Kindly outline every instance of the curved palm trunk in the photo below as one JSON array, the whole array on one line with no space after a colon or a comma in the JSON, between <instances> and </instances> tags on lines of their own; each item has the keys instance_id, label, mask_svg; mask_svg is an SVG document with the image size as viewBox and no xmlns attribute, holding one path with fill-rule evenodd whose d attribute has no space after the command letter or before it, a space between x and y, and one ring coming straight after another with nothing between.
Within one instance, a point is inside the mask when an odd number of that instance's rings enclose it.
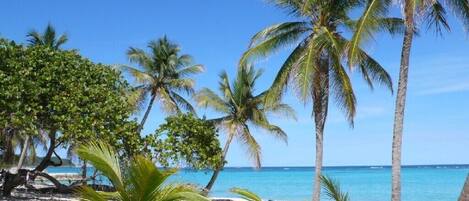
<instances>
[{"instance_id":1,"label":"curved palm trunk","mask_svg":"<svg viewBox=\"0 0 469 201\"><path fill-rule=\"evenodd\" d=\"M314 78L313 99L313 112L315 124L316 140L316 154L314 183L313 196L312 201L320 201L321 181L322 170L323 156L323 135L327 114L328 107L329 85L327 70L326 71L320 72L318 76Z\"/></svg>"},{"instance_id":2,"label":"curved palm trunk","mask_svg":"<svg viewBox=\"0 0 469 201\"><path fill-rule=\"evenodd\" d=\"M26 154L28 150L30 143L30 137L31 136L27 135L25 140L24 143L21 154L19 160L17 167L17 170L21 169L24 163L24 159L26 158Z\"/></svg>"},{"instance_id":3,"label":"curved palm trunk","mask_svg":"<svg viewBox=\"0 0 469 201\"><path fill-rule=\"evenodd\" d=\"M143 129L143 127L145 123L152 108L154 102L156 98L156 95L152 95L151 98L150 102L144 115L140 124L138 128L138 132L140 133Z\"/></svg>"},{"instance_id":4,"label":"curved palm trunk","mask_svg":"<svg viewBox=\"0 0 469 201\"><path fill-rule=\"evenodd\" d=\"M458 201L469 201L469 173L467 177L459 198Z\"/></svg>"},{"instance_id":5,"label":"curved palm trunk","mask_svg":"<svg viewBox=\"0 0 469 201\"><path fill-rule=\"evenodd\" d=\"M403 130L404 116L406 97L408 77L409 60L412 43L414 32L413 12L413 8L412 1L405 1L406 3L404 10L405 14L405 18L406 28L402 48L400 70L399 75L398 88L396 100L394 124L393 131L392 154L392 201L401 201L401 158L402 140Z\"/></svg>"},{"instance_id":6,"label":"curved palm trunk","mask_svg":"<svg viewBox=\"0 0 469 201\"><path fill-rule=\"evenodd\" d=\"M223 149L223 153L221 162L223 163L216 169L214 171L211 178L206 186L203 190L205 194L208 194L211 190L221 170L223 169L224 165L225 158L227 154L229 147L233 138L233 134L229 134L228 138Z\"/></svg>"}]
</instances>

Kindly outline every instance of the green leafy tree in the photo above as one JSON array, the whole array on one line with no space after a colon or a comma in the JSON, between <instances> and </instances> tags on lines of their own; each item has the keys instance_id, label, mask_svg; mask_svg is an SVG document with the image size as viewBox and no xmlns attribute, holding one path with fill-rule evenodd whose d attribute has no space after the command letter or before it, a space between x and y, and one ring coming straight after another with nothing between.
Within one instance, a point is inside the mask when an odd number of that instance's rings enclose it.
<instances>
[{"instance_id":1,"label":"green leafy tree","mask_svg":"<svg viewBox=\"0 0 469 201\"><path fill-rule=\"evenodd\" d=\"M135 79L138 84L135 91L129 94L134 105L138 108L142 106L149 97L149 103L139 126L139 131L142 130L154 103L156 100L160 101L162 108L167 112L172 114L181 112L181 108L193 113L194 110L190 103L179 93L184 92L188 95L193 95L194 80L190 77L203 71L202 65L193 65L191 56L186 54L180 56L180 47L165 37L154 41L150 41L147 46L150 50L149 52L136 48L131 47L127 52L128 57L131 62L138 64L140 68L136 68L127 66L122 66L123 70L129 72Z\"/></svg>"},{"instance_id":2,"label":"green leafy tree","mask_svg":"<svg viewBox=\"0 0 469 201\"><path fill-rule=\"evenodd\" d=\"M62 45L68 41L68 38L66 34L63 34L57 37L56 34L55 28L50 24L48 24L46 28L42 34L40 33L35 30L28 32L27 36L27 40L31 46L39 45L49 47L56 50L59 49Z\"/></svg>"},{"instance_id":3,"label":"green leafy tree","mask_svg":"<svg viewBox=\"0 0 469 201\"><path fill-rule=\"evenodd\" d=\"M196 94L195 98L199 105L209 107L224 115L220 118L212 120L227 132L227 140L223 149L223 156L222 161L224 161L231 143L234 138L239 139L243 144L247 146L248 152L254 161L256 167L261 167L261 148L251 132L250 125L263 129L274 136L287 143L287 134L279 127L270 123L267 116L272 113L280 113L288 117L294 117L293 109L287 105L280 102L265 104L265 91L257 95L254 94L256 80L261 76L262 71L256 70L251 66L243 66L238 69L237 78L231 84L226 72L222 72L220 75L219 89L222 95L220 96L206 87ZM211 189L219 173L225 164L223 163L216 168L209 182L205 188L207 192Z\"/></svg>"},{"instance_id":4,"label":"green leafy tree","mask_svg":"<svg viewBox=\"0 0 469 201\"><path fill-rule=\"evenodd\" d=\"M441 35L445 29L449 31L450 27L446 19L447 15L447 11L449 11L462 21L465 28L469 28L469 4L467 0L404 0L399 2L404 20L405 28L402 49L396 100L395 114L393 132L392 155L392 201L401 201L401 157L402 141L404 117L408 78L409 65L410 61L410 54L414 36L416 30L425 25L429 29L434 29L436 33ZM359 45L359 41L368 39L373 36L366 32L368 28L377 26L377 20L380 15L388 10L392 2L391 0L368 0L366 7L366 12L361 16L359 25L353 37L356 42L352 44L350 50L356 49Z\"/></svg>"},{"instance_id":5,"label":"green leafy tree","mask_svg":"<svg viewBox=\"0 0 469 201\"><path fill-rule=\"evenodd\" d=\"M214 169L222 162L221 159L222 152L218 138L217 131L213 122L202 119L200 119L189 113L190 114L183 114L167 117L165 123L159 126L155 134L149 135L147 141L154 143L149 145L155 149L153 151L155 160L160 164L166 167L173 167L182 165L186 167L190 167L196 169Z\"/></svg>"},{"instance_id":6,"label":"green leafy tree","mask_svg":"<svg viewBox=\"0 0 469 201\"><path fill-rule=\"evenodd\" d=\"M4 182L3 189L3 194L8 196L13 188L25 181L27 173L32 180L39 175L43 175L42 171L51 165L56 166L62 165L62 160L56 152L57 148L95 139L102 139L117 147L128 156L141 149L142 141L135 133L137 123L128 121L132 108L127 99L124 95L130 88L118 71L114 70L108 66L94 63L82 57L73 51L58 51L42 46L24 47L5 40L0 40L0 92L0 125L5 125L15 130L14 135L28 135L32 137L38 136L40 131L48 136L48 149L42 160L33 170L21 171L8 177ZM62 191L67 190L60 182L56 182L57 187ZM53 156L57 157L59 161L51 160Z\"/></svg>"},{"instance_id":7,"label":"green leafy tree","mask_svg":"<svg viewBox=\"0 0 469 201\"><path fill-rule=\"evenodd\" d=\"M323 157L323 143L324 127L326 122L330 97L332 95L335 102L344 114L352 127L356 111L356 99L351 82L344 64L349 63L351 69L356 69L372 89L374 83L382 84L392 91L392 85L391 78L381 65L361 48L354 49L352 54L348 52L355 39L347 39L346 35L354 33L360 25L360 21L352 19L348 14L355 9L361 9L364 5L364 1L354 0L316 1L291 0L273 0L277 6L289 11L298 21L280 23L266 28L253 36L249 49L242 55L241 64L260 57L265 57L285 46L296 46L281 67L267 95L267 100L278 100L284 94L288 85L292 86L296 91L300 100L306 103L312 100L313 105L312 114L315 125L316 147L316 155L313 200L319 201L320 195L320 179ZM400 33L404 29L402 19L385 17L384 14L377 17L375 26L366 28L363 32L370 33L378 31L386 31L392 33Z\"/></svg>"},{"instance_id":8,"label":"green leafy tree","mask_svg":"<svg viewBox=\"0 0 469 201\"><path fill-rule=\"evenodd\" d=\"M83 200L94 201L105 201L109 200L128 201L181 201L185 200L202 201L210 200L198 194L196 189L188 185L180 185L169 183L166 181L175 171L163 171L158 169L152 161L142 156L134 156L126 167L121 167L119 157L113 147L105 143L99 141L82 145L78 148L77 152L80 157L87 161L106 176L111 182L116 191L111 193L98 192L87 186L80 188L79 192Z\"/></svg>"}]
</instances>

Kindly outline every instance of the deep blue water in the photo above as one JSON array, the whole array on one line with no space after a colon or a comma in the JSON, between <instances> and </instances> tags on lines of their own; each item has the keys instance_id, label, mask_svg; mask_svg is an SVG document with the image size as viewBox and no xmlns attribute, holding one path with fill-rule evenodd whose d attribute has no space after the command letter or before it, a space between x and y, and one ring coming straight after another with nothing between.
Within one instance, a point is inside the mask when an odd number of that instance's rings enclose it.
<instances>
[{"instance_id":1,"label":"deep blue water","mask_svg":"<svg viewBox=\"0 0 469 201\"><path fill-rule=\"evenodd\" d=\"M229 193L229 189L233 187L238 187L247 188L266 199L299 201L302 200L310 200L312 189L313 167L267 167L259 170L255 170L251 168L226 168L221 172L212 192L211 196L234 196ZM469 165L436 165L434 166L407 166L402 168L402 185L403 201L456 201L469 170ZM349 192L352 201L381 201L390 200L390 195L391 171L390 167L374 166L375 167L364 166L362 167L327 167L323 170L325 174L339 181L343 190ZM212 173L188 170L183 169L171 178L172 181L184 183L191 183L203 186L207 183ZM48 172L77 172L78 168L50 168Z\"/></svg>"}]
</instances>

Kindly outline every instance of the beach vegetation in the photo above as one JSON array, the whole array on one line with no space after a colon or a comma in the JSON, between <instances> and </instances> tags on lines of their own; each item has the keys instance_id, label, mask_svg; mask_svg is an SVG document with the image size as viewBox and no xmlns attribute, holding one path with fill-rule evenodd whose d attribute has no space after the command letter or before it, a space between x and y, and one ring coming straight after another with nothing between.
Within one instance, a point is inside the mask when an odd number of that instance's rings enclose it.
<instances>
[{"instance_id":1,"label":"beach vegetation","mask_svg":"<svg viewBox=\"0 0 469 201\"><path fill-rule=\"evenodd\" d=\"M170 183L166 180L177 171L173 170L164 170L158 169L154 163L149 159L141 155L134 155L130 161L121 161L117 152L112 146L101 141L97 141L89 143L83 144L76 150L79 157L89 162L95 168L108 178L116 190L113 192L104 192L96 191L90 187L86 186L80 187L77 192L81 195L81 200L96 201L116 200L119 201L179 201L185 200L198 201L209 201L204 196L200 195L196 188L190 185ZM122 166L123 162L126 165Z\"/></svg>"},{"instance_id":2,"label":"beach vegetation","mask_svg":"<svg viewBox=\"0 0 469 201\"><path fill-rule=\"evenodd\" d=\"M134 134L137 125L133 122L128 120L132 109L124 94L132 88L123 80L119 72L106 65L94 63L82 57L75 51L56 50L43 46L36 46L26 47L7 40L3 39L0 42L0 104L0 125L2 125L2 133L10 137L4 140L6 145L10 144L14 136L29 136L33 138L42 135L47 136L47 151L39 164L31 170L22 170L5 177L3 188L3 195L9 195L13 188L26 182L26 173L32 181L37 176L44 175L43 170L50 166L59 166L64 163L56 150L72 145L98 138L122 149L122 154L131 155L140 148L141 138ZM56 183L59 189L65 189L60 183ZM59 160L52 160L53 157Z\"/></svg>"},{"instance_id":3,"label":"beach vegetation","mask_svg":"<svg viewBox=\"0 0 469 201\"><path fill-rule=\"evenodd\" d=\"M148 142L151 154L152 158L164 167L181 167L190 168L198 170L213 169L217 167L222 161L222 152L218 138L217 130L214 123L205 119L200 119L191 113L181 114L170 116L165 119L165 120L154 133L146 136L145 142Z\"/></svg>"}]
</instances>

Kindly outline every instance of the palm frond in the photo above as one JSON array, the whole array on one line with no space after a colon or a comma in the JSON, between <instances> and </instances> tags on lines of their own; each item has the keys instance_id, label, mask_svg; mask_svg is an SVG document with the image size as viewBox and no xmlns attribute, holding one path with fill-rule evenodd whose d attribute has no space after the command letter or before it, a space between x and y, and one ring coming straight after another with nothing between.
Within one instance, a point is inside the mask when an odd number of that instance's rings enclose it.
<instances>
[{"instance_id":1,"label":"palm frond","mask_svg":"<svg viewBox=\"0 0 469 201\"><path fill-rule=\"evenodd\" d=\"M446 3L453 12L458 19L461 20L465 27L466 31L469 29L469 3L466 1L468 0L446 0Z\"/></svg>"},{"instance_id":2,"label":"palm frond","mask_svg":"<svg viewBox=\"0 0 469 201\"><path fill-rule=\"evenodd\" d=\"M238 107L237 103L234 99L234 96L232 88L227 74L226 71L222 71L219 76L220 78L219 85L219 89L223 94L224 99L227 101L231 101L233 106Z\"/></svg>"},{"instance_id":3,"label":"palm frond","mask_svg":"<svg viewBox=\"0 0 469 201\"><path fill-rule=\"evenodd\" d=\"M249 62L250 60L255 59L259 57L266 57L271 54L275 52L281 48L287 45L294 45L303 34L309 30L302 27L298 27L284 32L277 31L280 33L269 37L259 41L255 41L251 47L243 54L240 60L240 64L244 64ZM269 27L264 30L271 29L275 30L279 25L273 25L276 27ZM262 33L263 31L258 34L263 35L267 35L266 33Z\"/></svg>"},{"instance_id":4,"label":"palm frond","mask_svg":"<svg viewBox=\"0 0 469 201\"><path fill-rule=\"evenodd\" d=\"M247 146L248 150L248 153L252 159L254 163L256 168L260 168L261 166L261 147L252 135L247 125L242 125L242 131L237 134L238 139L243 142L243 145Z\"/></svg>"},{"instance_id":5,"label":"palm frond","mask_svg":"<svg viewBox=\"0 0 469 201\"><path fill-rule=\"evenodd\" d=\"M305 52L302 59L299 60L299 66L295 70L294 76L296 89L298 96L302 102L307 102L309 99L311 90L312 82L312 76L316 73L317 69L316 61L317 59L317 52L318 50L316 45L312 42L308 44L308 48Z\"/></svg>"},{"instance_id":6,"label":"palm frond","mask_svg":"<svg viewBox=\"0 0 469 201\"><path fill-rule=\"evenodd\" d=\"M137 112L142 110L144 108L145 104L147 98L149 93L148 88L146 88L143 86L138 86L140 87L136 87L127 91L126 91L125 95L127 103L133 108L133 112Z\"/></svg>"},{"instance_id":7,"label":"palm frond","mask_svg":"<svg viewBox=\"0 0 469 201\"><path fill-rule=\"evenodd\" d=\"M65 34L64 34L60 36L57 40L55 44L55 49L57 49L61 46L68 41L68 36Z\"/></svg>"},{"instance_id":8,"label":"palm frond","mask_svg":"<svg viewBox=\"0 0 469 201\"><path fill-rule=\"evenodd\" d=\"M221 98L208 88L204 88L195 94L194 98L198 104L198 106L206 107L210 107L216 111L228 114L230 113L230 109L228 104Z\"/></svg>"},{"instance_id":9,"label":"palm frond","mask_svg":"<svg viewBox=\"0 0 469 201\"><path fill-rule=\"evenodd\" d=\"M170 114L180 113L180 109L178 106L176 102L170 94L171 92L164 88L163 88L159 90L158 97L158 101L162 102L161 103L161 106L164 111Z\"/></svg>"},{"instance_id":10,"label":"palm frond","mask_svg":"<svg viewBox=\"0 0 469 201\"><path fill-rule=\"evenodd\" d=\"M118 67L121 71L130 73L135 79L136 82L142 85L149 85L155 81L151 74L145 72L133 67L125 65L119 65Z\"/></svg>"},{"instance_id":11,"label":"palm frond","mask_svg":"<svg viewBox=\"0 0 469 201\"><path fill-rule=\"evenodd\" d=\"M191 186L185 185L168 185L166 186L160 190L159 195L153 200L170 201L201 201L209 201L211 200L199 194L196 189Z\"/></svg>"},{"instance_id":12,"label":"palm frond","mask_svg":"<svg viewBox=\"0 0 469 201\"><path fill-rule=\"evenodd\" d=\"M274 114L280 115L283 117L287 118L291 118L295 120L297 119L295 110L289 105L288 104L280 103L275 103L277 104L273 104L267 105L266 103L264 110L267 112Z\"/></svg>"},{"instance_id":13,"label":"palm frond","mask_svg":"<svg viewBox=\"0 0 469 201\"><path fill-rule=\"evenodd\" d=\"M42 42L43 40L41 35L37 31L33 30L29 32L28 31L27 37L28 37L27 41L29 42L29 45L43 45Z\"/></svg>"},{"instance_id":14,"label":"palm frond","mask_svg":"<svg viewBox=\"0 0 469 201\"><path fill-rule=\"evenodd\" d=\"M119 191L124 189L124 184L121 172L119 160L118 156L113 148L109 145L102 142L90 142L90 143L79 146L76 151L79 157L89 162L95 168L101 172L107 177L108 177L111 182L115 188Z\"/></svg>"},{"instance_id":15,"label":"palm frond","mask_svg":"<svg viewBox=\"0 0 469 201\"><path fill-rule=\"evenodd\" d=\"M185 67L177 70L177 74L182 77L186 77L187 76L196 74L200 73L204 71L204 67L201 65L192 65L194 66Z\"/></svg>"},{"instance_id":16,"label":"palm frond","mask_svg":"<svg viewBox=\"0 0 469 201\"><path fill-rule=\"evenodd\" d=\"M172 173L170 172L161 172L157 168L152 161L147 159L142 156L137 156L132 159L133 160L130 166L127 180L132 188L132 199L141 200L153 200L160 192L158 191L162 186L164 182Z\"/></svg>"},{"instance_id":17,"label":"palm frond","mask_svg":"<svg viewBox=\"0 0 469 201\"><path fill-rule=\"evenodd\" d=\"M272 102L276 102L281 99L284 92L286 91L288 83L289 83L293 68L296 69L299 64L298 60L303 57L304 53L308 46L306 45L310 42L301 42L293 51L286 60L281 67L274 80L271 86L265 96L266 102L267 104L271 104Z\"/></svg>"},{"instance_id":18,"label":"palm frond","mask_svg":"<svg viewBox=\"0 0 469 201\"><path fill-rule=\"evenodd\" d=\"M88 201L108 201L108 199L104 196L90 187L86 186L83 186L76 190L80 194L81 200Z\"/></svg>"},{"instance_id":19,"label":"palm frond","mask_svg":"<svg viewBox=\"0 0 469 201\"><path fill-rule=\"evenodd\" d=\"M405 30L405 24L402 18L395 18L389 17L391 18L381 18L377 20L377 21L379 28L380 31L389 33L393 36L396 35L400 35L404 34Z\"/></svg>"},{"instance_id":20,"label":"palm frond","mask_svg":"<svg viewBox=\"0 0 469 201\"><path fill-rule=\"evenodd\" d=\"M342 192L342 191L338 182L334 180L323 175L321 175L321 184L326 196L331 200L336 201L348 201L350 200L348 194L349 193Z\"/></svg>"},{"instance_id":21,"label":"palm frond","mask_svg":"<svg viewBox=\"0 0 469 201\"><path fill-rule=\"evenodd\" d=\"M444 7L443 6L440 2L435 0L429 7L424 16L424 20L427 24L427 29L434 28L436 34L442 35L443 29L450 31L450 28L445 16L446 16L446 12Z\"/></svg>"},{"instance_id":22,"label":"palm frond","mask_svg":"<svg viewBox=\"0 0 469 201\"><path fill-rule=\"evenodd\" d=\"M262 201L262 200L259 196L252 192L246 189L237 188L233 188L229 190L231 191L231 192L236 194L240 196L244 199L248 201Z\"/></svg>"},{"instance_id":23,"label":"palm frond","mask_svg":"<svg viewBox=\"0 0 469 201\"><path fill-rule=\"evenodd\" d=\"M150 55L148 54L143 50L139 48L130 47L127 51L127 53L126 53L129 60L130 61L137 64L146 69L146 71L150 72L154 70L152 64L152 60Z\"/></svg>"},{"instance_id":24,"label":"palm frond","mask_svg":"<svg viewBox=\"0 0 469 201\"><path fill-rule=\"evenodd\" d=\"M367 0L366 7L363 13L357 23L351 40L350 47L348 47L348 62L349 66L355 65L357 61L358 50L363 42L367 40L372 37L373 32L379 29L379 19L383 17L387 12L391 2L390 0Z\"/></svg>"},{"instance_id":25,"label":"palm frond","mask_svg":"<svg viewBox=\"0 0 469 201\"><path fill-rule=\"evenodd\" d=\"M191 103L183 97L177 93L175 92L171 92L170 94L173 100L178 106L178 108L181 108L193 114L196 114L196 112Z\"/></svg>"},{"instance_id":26,"label":"palm frond","mask_svg":"<svg viewBox=\"0 0 469 201\"><path fill-rule=\"evenodd\" d=\"M287 10L288 13L295 16L308 16L310 15L312 11L308 8L312 8L308 5L305 5L310 2L309 0L303 1L305 0L268 0L271 2L275 4L279 8Z\"/></svg>"},{"instance_id":27,"label":"palm frond","mask_svg":"<svg viewBox=\"0 0 469 201\"><path fill-rule=\"evenodd\" d=\"M172 89L171 90L183 92L187 94L188 95L192 95L194 92L194 86L195 82L193 79L187 78L180 78L178 79L172 79L168 81L168 88Z\"/></svg>"},{"instance_id":28,"label":"palm frond","mask_svg":"<svg viewBox=\"0 0 469 201\"><path fill-rule=\"evenodd\" d=\"M342 110L345 114L351 126L353 126L354 119L356 110L356 100L350 80L344 68L341 64L338 58L336 58L331 65L332 66L331 73L331 81L332 91L334 95L338 108Z\"/></svg>"},{"instance_id":29,"label":"palm frond","mask_svg":"<svg viewBox=\"0 0 469 201\"><path fill-rule=\"evenodd\" d=\"M360 49L359 55L360 59L358 66L361 73L363 77L367 82L370 87L373 88L373 82L383 85L391 91L391 94L393 91L392 80L390 76L384 68L375 60L370 56Z\"/></svg>"},{"instance_id":30,"label":"palm frond","mask_svg":"<svg viewBox=\"0 0 469 201\"><path fill-rule=\"evenodd\" d=\"M298 30L307 29L308 23L300 21L298 22L289 22L276 24L266 28L263 30L257 33L251 38L250 47L254 46L258 43L265 40L278 35L284 33L294 30Z\"/></svg>"}]
</instances>

